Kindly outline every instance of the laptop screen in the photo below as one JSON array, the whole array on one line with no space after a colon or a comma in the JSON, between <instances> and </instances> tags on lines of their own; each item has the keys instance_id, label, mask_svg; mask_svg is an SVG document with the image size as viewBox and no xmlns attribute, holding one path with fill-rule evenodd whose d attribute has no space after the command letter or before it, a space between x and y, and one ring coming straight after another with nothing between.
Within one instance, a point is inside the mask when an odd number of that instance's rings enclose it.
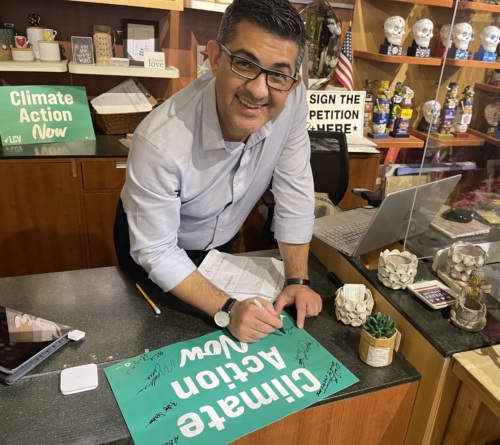
<instances>
[{"instance_id":1,"label":"laptop screen","mask_svg":"<svg viewBox=\"0 0 500 445\"><path fill-rule=\"evenodd\" d=\"M68 326L60 324L12 309L0 305L0 371L9 374L13 373L19 367L45 350L50 347L53 342L66 335L72 328Z\"/></svg>"}]
</instances>

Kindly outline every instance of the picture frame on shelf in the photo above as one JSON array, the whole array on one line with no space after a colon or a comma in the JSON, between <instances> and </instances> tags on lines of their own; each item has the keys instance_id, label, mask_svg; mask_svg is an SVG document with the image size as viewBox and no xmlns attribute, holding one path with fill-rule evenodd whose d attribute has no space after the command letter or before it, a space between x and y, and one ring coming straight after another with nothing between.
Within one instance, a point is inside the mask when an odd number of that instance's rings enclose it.
<instances>
[{"instance_id":1,"label":"picture frame on shelf","mask_svg":"<svg viewBox=\"0 0 500 445\"><path fill-rule=\"evenodd\" d=\"M123 19L123 49L124 57L129 59L131 65L144 65L144 52L154 52L159 51L159 22L155 21L130 19Z\"/></svg>"},{"instance_id":2,"label":"picture frame on shelf","mask_svg":"<svg viewBox=\"0 0 500 445\"><path fill-rule=\"evenodd\" d=\"M94 65L94 52L93 41L92 37L71 36L72 54L73 55L72 59L75 64L81 64Z\"/></svg>"}]
</instances>

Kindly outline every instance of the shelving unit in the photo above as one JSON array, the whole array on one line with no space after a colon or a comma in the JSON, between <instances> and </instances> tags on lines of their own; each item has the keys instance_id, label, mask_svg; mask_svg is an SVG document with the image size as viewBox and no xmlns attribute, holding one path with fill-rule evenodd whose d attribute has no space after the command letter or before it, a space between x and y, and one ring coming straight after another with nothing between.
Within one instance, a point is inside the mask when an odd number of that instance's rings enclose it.
<instances>
[{"instance_id":1,"label":"shelving unit","mask_svg":"<svg viewBox=\"0 0 500 445\"><path fill-rule=\"evenodd\" d=\"M34 61L16 61L11 60L7 61L0 61L0 71L8 71L37 72L68 72L68 60L64 60L57 62L43 62L38 60Z\"/></svg>"},{"instance_id":2,"label":"shelving unit","mask_svg":"<svg viewBox=\"0 0 500 445\"><path fill-rule=\"evenodd\" d=\"M166 67L166 69L162 69L146 68L142 66L132 65L128 67L110 66L83 64L77 64L73 62L68 62L68 71L73 74L99 75L116 76L166 78L179 78L179 70L174 67Z\"/></svg>"},{"instance_id":3,"label":"shelving unit","mask_svg":"<svg viewBox=\"0 0 500 445\"><path fill-rule=\"evenodd\" d=\"M485 143L485 138L479 136L480 132L476 135L468 129L469 137L463 137L441 138L431 135L429 136L429 140L433 142L434 145L454 147L469 146L483 146ZM427 140L427 133L414 129L410 129L410 133L415 136L423 140Z\"/></svg>"}]
</instances>

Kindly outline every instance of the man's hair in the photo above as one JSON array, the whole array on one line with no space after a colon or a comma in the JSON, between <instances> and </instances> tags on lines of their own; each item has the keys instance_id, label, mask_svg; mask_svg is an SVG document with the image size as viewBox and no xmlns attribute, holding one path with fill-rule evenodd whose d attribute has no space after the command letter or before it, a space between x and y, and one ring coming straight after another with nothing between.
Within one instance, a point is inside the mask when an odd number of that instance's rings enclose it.
<instances>
[{"instance_id":1,"label":"man's hair","mask_svg":"<svg viewBox=\"0 0 500 445\"><path fill-rule=\"evenodd\" d=\"M302 19L289 0L234 0L227 8L223 16L217 37L218 44L225 44L231 41L235 37L236 29L236 25L242 21L246 21L259 27L281 39L293 41L297 44L299 50L295 68L298 71L304 57L306 37L304 24Z\"/></svg>"}]
</instances>

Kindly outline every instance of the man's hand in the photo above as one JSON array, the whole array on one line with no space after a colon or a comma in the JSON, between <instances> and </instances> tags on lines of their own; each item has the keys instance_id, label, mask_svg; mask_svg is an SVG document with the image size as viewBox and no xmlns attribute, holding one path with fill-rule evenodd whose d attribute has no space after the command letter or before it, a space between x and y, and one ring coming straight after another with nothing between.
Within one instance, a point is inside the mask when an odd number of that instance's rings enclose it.
<instances>
[{"instance_id":1,"label":"man's hand","mask_svg":"<svg viewBox=\"0 0 500 445\"><path fill-rule=\"evenodd\" d=\"M278 317L281 312L276 311L272 304L265 300L254 296L264 307L265 311L253 304L253 298L248 299L241 302L236 302L231 309L230 316L231 320L228 328L231 333L242 342L249 343L255 342L274 332L283 326L282 320Z\"/></svg>"},{"instance_id":2,"label":"man's hand","mask_svg":"<svg viewBox=\"0 0 500 445\"><path fill-rule=\"evenodd\" d=\"M306 285L292 285L285 287L277 299L274 305L276 312L281 313L284 307L295 304L297 312L297 318L296 322L298 328L304 328L304 321L306 317L311 317L316 316L322 311L322 300L319 295Z\"/></svg>"}]
</instances>

